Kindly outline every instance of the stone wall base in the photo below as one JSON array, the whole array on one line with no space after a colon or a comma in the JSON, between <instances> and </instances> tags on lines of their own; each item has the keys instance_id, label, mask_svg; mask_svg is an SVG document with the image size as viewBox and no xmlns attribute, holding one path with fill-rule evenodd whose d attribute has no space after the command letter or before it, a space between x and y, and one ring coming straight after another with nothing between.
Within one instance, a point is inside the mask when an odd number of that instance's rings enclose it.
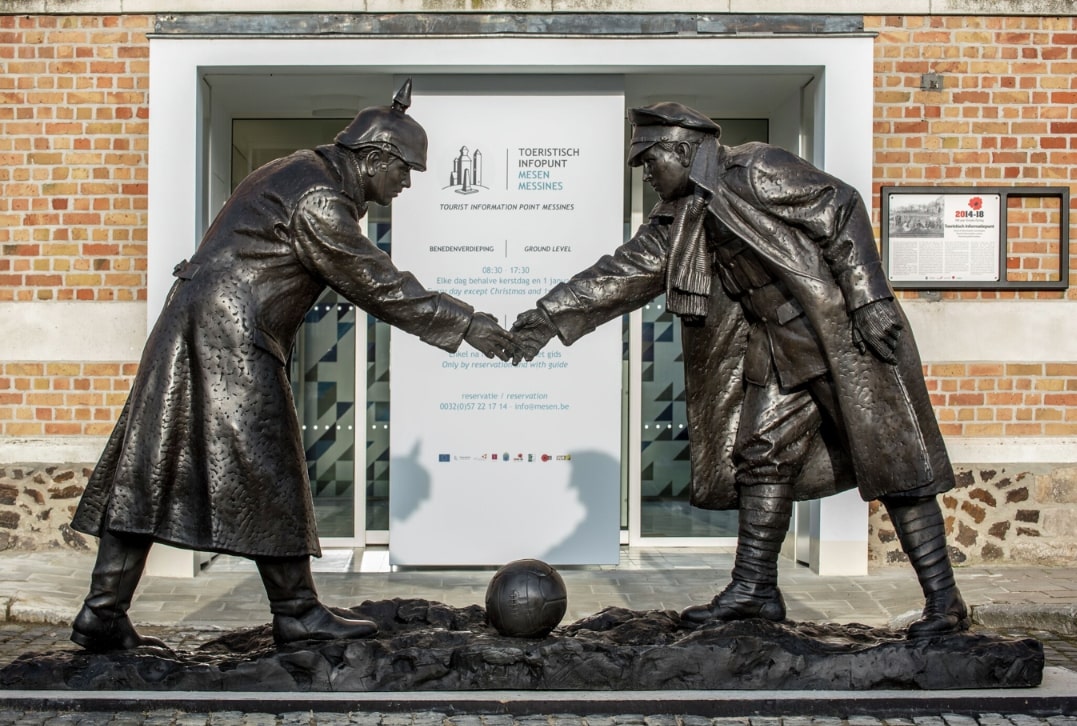
<instances>
[{"instance_id":1,"label":"stone wall base","mask_svg":"<svg viewBox=\"0 0 1077 726\"><path fill-rule=\"evenodd\" d=\"M957 487L939 497L945 519L951 557L954 564L991 564L1064 565L1077 561L1077 519L1073 509L1077 501L1077 465L1037 464L1012 466L988 465L965 465L957 469ZM883 507L877 502L871 502L869 519L869 561L873 567L908 562L899 544L893 527Z\"/></svg>"},{"instance_id":2,"label":"stone wall base","mask_svg":"<svg viewBox=\"0 0 1077 726\"><path fill-rule=\"evenodd\" d=\"M1073 564L1077 559L1077 516L1073 515L1077 499L1077 466L1040 464L1009 467L993 465L959 467L957 488L939 497L946 523L951 555L954 565L987 563L1049 565ZM95 545L93 539L71 529L69 524L93 467L89 464L0 464L0 550L33 550L53 548L89 549ZM907 562L885 510L876 502L871 502L869 520L869 563L874 567L893 565Z\"/></svg>"},{"instance_id":3,"label":"stone wall base","mask_svg":"<svg viewBox=\"0 0 1077 726\"><path fill-rule=\"evenodd\" d=\"M95 540L71 529L70 523L93 467L91 464L15 464L0 466L0 550L36 550L52 548L87 550L97 545Z\"/></svg>"}]
</instances>

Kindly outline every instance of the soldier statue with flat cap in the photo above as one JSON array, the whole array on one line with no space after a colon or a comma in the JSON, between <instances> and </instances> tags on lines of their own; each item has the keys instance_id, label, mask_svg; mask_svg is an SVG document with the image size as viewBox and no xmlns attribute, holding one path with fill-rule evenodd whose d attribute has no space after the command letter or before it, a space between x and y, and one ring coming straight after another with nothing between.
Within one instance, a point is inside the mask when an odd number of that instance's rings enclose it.
<instances>
[{"instance_id":1,"label":"soldier statue with flat cap","mask_svg":"<svg viewBox=\"0 0 1077 726\"><path fill-rule=\"evenodd\" d=\"M566 346L600 325L665 294L667 307L681 318L692 469L691 503L706 509L739 509L739 535L731 581L709 604L687 607L681 618L695 624L753 618L784 620L787 611L777 583L777 558L789 527L793 500L816 498L855 487L865 500L880 499L914 568L926 599L922 617L908 628L910 638L967 630L970 622L949 561L943 518L935 496L954 487L954 475L925 385L917 349L881 265L866 207L855 189L779 147L755 142L730 148L719 143L720 128L704 115L679 103L662 103L629 111L633 132L627 163L640 167L661 200L635 235L615 251L552 290L514 324L519 358L529 359L556 334Z\"/></svg>"},{"instance_id":2,"label":"soldier statue with flat cap","mask_svg":"<svg viewBox=\"0 0 1077 726\"><path fill-rule=\"evenodd\" d=\"M163 644L137 633L126 614L153 542L197 550L240 555L255 560L268 596L276 642L364 637L377 631L373 622L337 616L318 601L309 559L320 554L306 461L288 375L289 355L306 312L328 287L369 313L450 353L466 342L488 356L507 360L513 352L512 337L491 318L450 295L426 289L412 274L401 270L365 236L360 221L371 202L387 206L410 182L410 173L426 169L427 135L405 111L410 104L410 79L388 106L363 109L331 145L300 151L261 167L245 179L223 207L190 260L175 266L176 281L149 337L128 400L81 500L71 526L101 539L88 595L73 624L72 640L88 649L102 651Z\"/></svg>"}]
</instances>

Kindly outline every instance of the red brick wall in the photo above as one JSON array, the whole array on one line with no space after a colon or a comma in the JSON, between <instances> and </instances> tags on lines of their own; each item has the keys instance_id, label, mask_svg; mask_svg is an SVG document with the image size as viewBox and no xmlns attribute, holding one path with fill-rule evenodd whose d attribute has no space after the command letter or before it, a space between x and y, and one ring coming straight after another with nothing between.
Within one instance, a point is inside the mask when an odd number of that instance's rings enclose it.
<instances>
[{"instance_id":1,"label":"red brick wall","mask_svg":"<svg viewBox=\"0 0 1077 726\"><path fill-rule=\"evenodd\" d=\"M878 193L881 186L899 185L1070 186L1077 182L1077 17L1021 17L887 16L865 18L865 29L879 33L875 45L875 120L874 213L878 223ZM1057 212L1044 203L1024 199L1011 218L1011 269L1030 279L1044 275L1045 261L1058 237ZM942 299L1077 299L1077 286L1064 292L956 291L942 292ZM921 74L941 73L944 85L943 91L920 91ZM1077 262L1077 247L1071 247L1070 268Z\"/></svg>"},{"instance_id":2,"label":"red brick wall","mask_svg":"<svg viewBox=\"0 0 1077 726\"><path fill-rule=\"evenodd\" d=\"M145 300L148 115L148 31L152 26L151 16L47 16L1 15L0 20L0 249L0 301L85 300Z\"/></svg>"},{"instance_id":3,"label":"red brick wall","mask_svg":"<svg viewBox=\"0 0 1077 726\"><path fill-rule=\"evenodd\" d=\"M4 16L0 21L0 301L145 300L148 49L151 16ZM905 184L1073 185L1077 175L1077 17L865 17L865 28L876 33L874 215L878 223L878 187ZM1077 376L1071 361L1030 365L956 361L931 364L926 370L940 420L948 436L1057 436L1077 434ZM36 360L0 365L0 436L102 435L118 414L135 365L129 361L50 367ZM1026 203L1011 225L1014 272L1042 277L1058 231L1049 218L1058 211ZM1077 287L1063 292L944 292L942 299L1077 299ZM943 74L945 86L942 92L920 92L920 75L928 71ZM1069 263L1077 270L1077 251Z\"/></svg>"},{"instance_id":4,"label":"red brick wall","mask_svg":"<svg viewBox=\"0 0 1077 726\"><path fill-rule=\"evenodd\" d=\"M879 33L875 46L875 222L879 223L879 187L901 185L1070 186L1072 196L1077 174L1077 18L1009 17L889 17L865 18L865 28ZM960 467L957 487L939 499L944 510L952 559L958 563L991 562L1038 563L1072 562L1077 553L1077 529L1070 525L1072 505L1077 499L1077 467L1019 466L1011 467ZM925 365L928 385L943 432L948 436L1041 437L1077 435L1077 362L1013 363L953 361ZM1058 279L1058 205L1024 198L1009 211L1009 279ZM874 564L905 562L889 519L878 503L871 504L869 551ZM949 291L932 294L941 300L1077 300L1077 286L1064 291ZM921 73L941 73L945 88L940 92L919 90ZM902 298L929 297L925 293L902 292ZM1077 248L1073 248L1068 265L1075 270Z\"/></svg>"},{"instance_id":5,"label":"red brick wall","mask_svg":"<svg viewBox=\"0 0 1077 726\"><path fill-rule=\"evenodd\" d=\"M1011 281L1060 281L1061 245L1061 199L1054 197L1009 198L1008 208L1006 212L1007 226L1007 279Z\"/></svg>"},{"instance_id":6,"label":"red brick wall","mask_svg":"<svg viewBox=\"0 0 1077 726\"><path fill-rule=\"evenodd\" d=\"M943 434L988 437L1053 436L1077 436L1077 363L1064 363L958 363L932 364L925 366L929 390Z\"/></svg>"},{"instance_id":7,"label":"red brick wall","mask_svg":"<svg viewBox=\"0 0 1077 726\"><path fill-rule=\"evenodd\" d=\"M124 403L137 367L137 363L23 362L0 362L0 419L4 435L35 438L54 435L74 435L105 436L109 434Z\"/></svg>"},{"instance_id":8,"label":"red brick wall","mask_svg":"<svg viewBox=\"0 0 1077 726\"><path fill-rule=\"evenodd\" d=\"M148 118L148 32L152 26L151 16L44 16L2 15L0 23L0 302L145 300ZM61 435L106 436L118 415L137 365L127 361L96 363L0 362L0 435L22 437Z\"/></svg>"},{"instance_id":9,"label":"red brick wall","mask_svg":"<svg viewBox=\"0 0 1077 726\"><path fill-rule=\"evenodd\" d=\"M879 224L879 187L907 185L1070 186L1072 196L1077 177L1077 18L1025 17L949 17L886 16L865 18L866 29L879 33L875 44L874 217ZM973 363L954 361L924 367L943 432L953 436L1072 436L1077 434L1077 365L1065 360L1049 364ZM1059 209L1056 201L1014 199L1009 213L1010 279L1058 279ZM932 294L943 300L1077 300L1077 286L1064 291L948 291ZM920 75L931 72L943 75L943 91L920 91ZM1069 269L1077 269L1077 246L1071 247ZM900 296L910 300L927 294L905 291Z\"/></svg>"}]
</instances>

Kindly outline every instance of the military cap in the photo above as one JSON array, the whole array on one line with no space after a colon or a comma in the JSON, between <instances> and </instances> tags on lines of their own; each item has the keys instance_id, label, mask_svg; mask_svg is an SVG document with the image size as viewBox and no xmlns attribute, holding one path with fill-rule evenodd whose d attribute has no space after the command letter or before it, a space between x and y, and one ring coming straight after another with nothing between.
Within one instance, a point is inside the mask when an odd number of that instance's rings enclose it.
<instances>
[{"instance_id":1,"label":"military cap","mask_svg":"<svg viewBox=\"0 0 1077 726\"><path fill-rule=\"evenodd\" d=\"M428 139L425 130L412 118L405 113L410 104L412 82L409 77L396 93L391 106L379 106L362 109L348 126L335 137L335 143L354 150L367 146L377 147L396 155L417 171L426 171Z\"/></svg>"},{"instance_id":2,"label":"military cap","mask_svg":"<svg viewBox=\"0 0 1077 726\"><path fill-rule=\"evenodd\" d=\"M685 105L674 102L663 102L643 107L630 109L628 113L629 120L633 126L633 133L629 148L628 165L639 166L638 156L655 144L666 141L675 142L697 139L700 134L718 137L721 132L720 126L701 113Z\"/></svg>"}]
</instances>

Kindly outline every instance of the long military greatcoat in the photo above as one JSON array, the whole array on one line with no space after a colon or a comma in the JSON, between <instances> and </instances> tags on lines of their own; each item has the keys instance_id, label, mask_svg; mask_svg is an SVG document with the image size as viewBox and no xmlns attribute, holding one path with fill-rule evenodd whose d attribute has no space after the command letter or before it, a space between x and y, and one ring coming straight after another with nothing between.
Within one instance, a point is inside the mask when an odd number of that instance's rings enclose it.
<instances>
[{"instance_id":1,"label":"long military greatcoat","mask_svg":"<svg viewBox=\"0 0 1077 726\"><path fill-rule=\"evenodd\" d=\"M712 194L707 212L744 240L798 302L821 345L841 411L837 428L825 424L812 443L812 452L794 488L798 499L814 498L857 486L865 500L916 489L917 494L937 493L953 487L953 473L924 382L921 363L907 323L896 353L899 362L893 366L858 350L852 339L850 312L872 301L894 297L881 265L866 209L856 190L778 147L755 143L721 148L712 167L692 179ZM692 466L692 504L709 509L734 509L738 504L732 453L743 395L742 373L747 327L740 304L728 297L716 274L711 285L710 309L703 326L683 325L687 408ZM538 302L551 318L563 343L570 344L602 323L638 307L665 292L672 218L660 204L650 221L615 252L552 290Z\"/></svg>"},{"instance_id":2,"label":"long military greatcoat","mask_svg":"<svg viewBox=\"0 0 1077 726\"><path fill-rule=\"evenodd\" d=\"M403 272L361 232L359 222L366 212L355 154L340 146L298 152L259 169L242 183L218 215L190 262L176 267L177 280L150 335L128 401L80 502L72 527L99 536L103 530L150 535L154 540L189 548L251 556L297 556L320 553L300 430L287 373L288 355L305 314L327 285L370 313L447 351L456 351L470 323L473 308L455 298L425 289L410 273Z\"/></svg>"}]
</instances>

